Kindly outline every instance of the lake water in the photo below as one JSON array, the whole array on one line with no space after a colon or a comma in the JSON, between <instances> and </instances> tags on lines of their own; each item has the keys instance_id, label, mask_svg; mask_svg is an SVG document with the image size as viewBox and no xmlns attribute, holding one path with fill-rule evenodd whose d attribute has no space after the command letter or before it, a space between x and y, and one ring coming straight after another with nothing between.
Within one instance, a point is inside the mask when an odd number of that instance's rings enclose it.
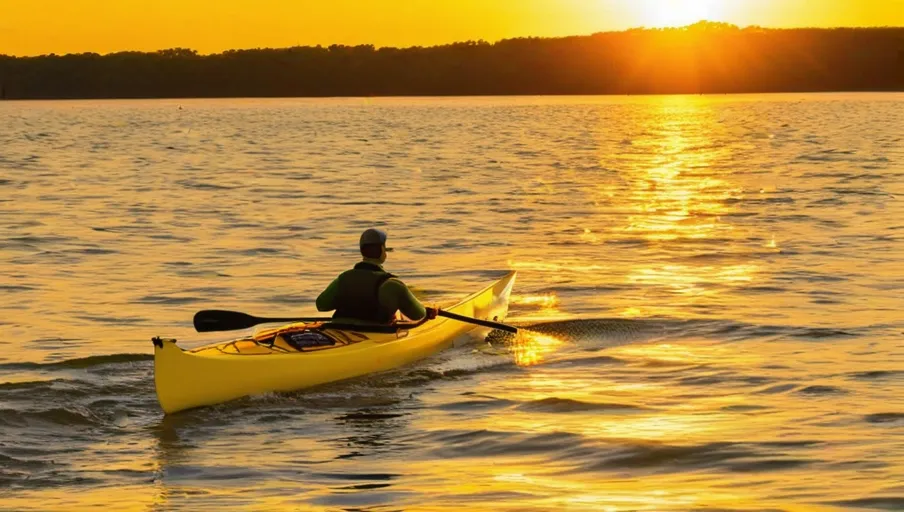
<instances>
[{"instance_id":1,"label":"lake water","mask_svg":"<svg viewBox=\"0 0 904 512\"><path fill-rule=\"evenodd\" d=\"M0 431L0 510L78 510L94 505L137 510L648 510L904 510L904 94L641 97L0 102ZM164 418L154 396L151 336L170 336L191 347L206 339L190 329L197 309L233 309L259 315L312 315L314 298L336 274L356 263L358 234L371 225L385 228L395 249L386 265L429 302L461 298L511 269L518 270L510 321L533 329L533 340L510 352L467 342L412 367L305 392L260 396Z\"/></svg>"}]
</instances>

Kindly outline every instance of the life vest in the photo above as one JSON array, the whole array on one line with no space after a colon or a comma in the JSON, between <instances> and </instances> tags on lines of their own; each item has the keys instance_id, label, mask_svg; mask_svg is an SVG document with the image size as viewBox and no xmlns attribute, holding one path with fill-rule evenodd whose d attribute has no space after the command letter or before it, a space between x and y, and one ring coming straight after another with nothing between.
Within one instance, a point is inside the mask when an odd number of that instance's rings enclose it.
<instances>
[{"instance_id":1,"label":"life vest","mask_svg":"<svg viewBox=\"0 0 904 512\"><path fill-rule=\"evenodd\" d=\"M365 262L361 262L356 265L353 270L346 271L338 277L338 291L336 297L337 306L333 318L353 319L376 324L390 324L395 320L396 312L381 305L379 301L379 289L389 279L395 277L377 265Z\"/></svg>"}]
</instances>

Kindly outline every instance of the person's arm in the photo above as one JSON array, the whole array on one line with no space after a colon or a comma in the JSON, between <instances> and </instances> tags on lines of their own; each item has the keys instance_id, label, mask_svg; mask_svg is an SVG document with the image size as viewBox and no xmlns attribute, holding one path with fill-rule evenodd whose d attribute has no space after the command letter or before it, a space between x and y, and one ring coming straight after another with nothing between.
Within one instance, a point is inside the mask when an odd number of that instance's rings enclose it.
<instances>
[{"instance_id":1,"label":"person's arm","mask_svg":"<svg viewBox=\"0 0 904 512\"><path fill-rule=\"evenodd\" d=\"M404 283L397 279L393 278L388 280L380 289L380 298L382 303L393 306L409 319L414 321L418 321L424 318L427 314L426 308L421 304Z\"/></svg>"},{"instance_id":2,"label":"person's arm","mask_svg":"<svg viewBox=\"0 0 904 512\"><path fill-rule=\"evenodd\" d=\"M318 311L323 312L331 311L336 309L335 301L338 290L338 283L339 279L337 278L320 294L316 300L316 307Z\"/></svg>"}]
</instances>

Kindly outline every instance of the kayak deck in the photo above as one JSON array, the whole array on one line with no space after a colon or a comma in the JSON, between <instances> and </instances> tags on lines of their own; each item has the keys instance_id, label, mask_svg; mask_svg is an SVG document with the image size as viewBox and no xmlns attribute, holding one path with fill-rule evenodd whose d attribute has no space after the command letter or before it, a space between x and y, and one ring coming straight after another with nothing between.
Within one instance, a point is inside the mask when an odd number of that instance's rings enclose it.
<instances>
[{"instance_id":1,"label":"kayak deck","mask_svg":"<svg viewBox=\"0 0 904 512\"><path fill-rule=\"evenodd\" d=\"M252 336L188 350L187 353L206 356L229 355L264 355L305 353L320 350L327 350L339 348L354 343L375 339L372 334L368 334L352 331L321 328L320 324L313 324L297 323L274 329L270 329ZM286 339L288 333L313 331L321 333L332 341L332 345L300 348L289 343Z\"/></svg>"},{"instance_id":2,"label":"kayak deck","mask_svg":"<svg viewBox=\"0 0 904 512\"><path fill-rule=\"evenodd\" d=\"M195 407L221 403L245 396L269 392L292 391L387 370L406 365L434 354L450 346L456 337L481 328L443 317L394 332L363 332L352 329L330 329L328 325L297 323L263 331L252 336L187 350L178 347L173 340L155 339L155 386L159 402L165 413L172 413ZM485 320L502 321L507 313L509 296L515 280L513 272L446 310L459 314ZM284 339L289 333L317 330L336 342L331 345L296 349Z\"/></svg>"}]
</instances>

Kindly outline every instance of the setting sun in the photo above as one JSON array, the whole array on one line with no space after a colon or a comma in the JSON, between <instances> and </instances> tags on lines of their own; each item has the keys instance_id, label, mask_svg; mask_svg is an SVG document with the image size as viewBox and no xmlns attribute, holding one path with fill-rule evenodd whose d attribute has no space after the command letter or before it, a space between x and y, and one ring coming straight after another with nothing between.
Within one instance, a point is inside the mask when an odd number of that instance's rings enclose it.
<instances>
[{"instance_id":1,"label":"setting sun","mask_svg":"<svg viewBox=\"0 0 904 512\"><path fill-rule=\"evenodd\" d=\"M724 21L726 14L726 3L718 0L646 0L637 3L637 7L641 10L640 14L646 26L657 27L671 27L688 25L702 20L715 21Z\"/></svg>"},{"instance_id":2,"label":"setting sun","mask_svg":"<svg viewBox=\"0 0 904 512\"><path fill-rule=\"evenodd\" d=\"M251 7L245 0L158 0L150 3L133 0L88 0L79 3L66 0L45 0L41 2L5 2L0 20L0 54L30 55L89 52L146 51L178 47L194 49L204 54L233 49L311 45L425 46L472 40L492 41L520 37L561 37L635 28L685 26L703 20L729 23L740 26L757 25L769 28L904 25L901 0L820 0L818 9L811 8L812 0L435 0L415 3L408 0L338 0L334 2L302 2L287 0L262 0Z\"/></svg>"}]
</instances>

